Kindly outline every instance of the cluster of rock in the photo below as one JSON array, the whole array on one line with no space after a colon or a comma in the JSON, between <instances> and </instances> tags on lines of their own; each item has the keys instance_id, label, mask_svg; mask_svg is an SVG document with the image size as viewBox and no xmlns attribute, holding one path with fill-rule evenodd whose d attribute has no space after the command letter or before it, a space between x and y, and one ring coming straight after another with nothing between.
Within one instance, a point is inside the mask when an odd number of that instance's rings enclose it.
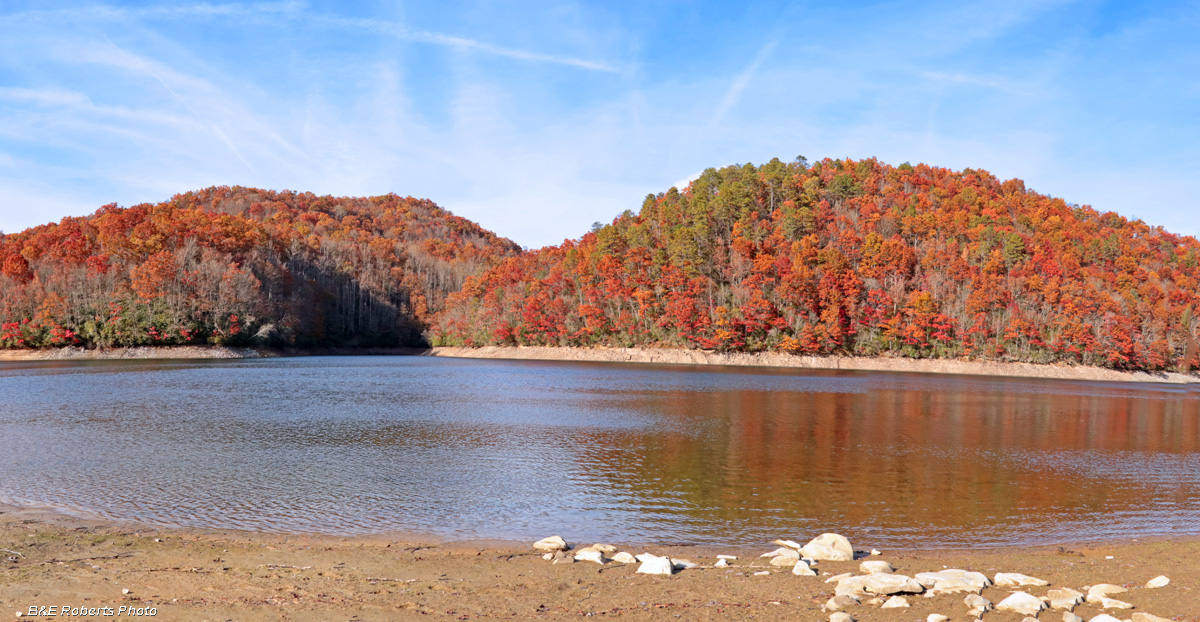
<instances>
[{"instance_id":1,"label":"cluster of rock","mask_svg":"<svg viewBox=\"0 0 1200 622\"><path fill-rule=\"evenodd\" d=\"M957 569L918 573L911 577L897 573L891 563L883 560L865 560L859 566L860 574L846 573L828 577L825 582L834 585L834 595L824 606L832 622L854 622L854 618L843 610L865 604L887 609L909 607L908 597L920 595L929 598L949 594L966 594L963 602L976 622L986 612L994 610L1034 616L1047 609L1063 610L1062 622L1085 622L1072 613L1075 607L1086 602L1109 610L1129 610L1135 606L1112 596L1128 592L1127 588L1112 584L1085 585L1083 591L1062 587L1050 589L1041 598L1023 590L1016 590L995 605L981 595L987 587L1018 588L1045 587L1050 585L1048 581L1018 573L997 572L991 580L983 573ZM536 550L545 552L544 559L554 562L592 561L601 564L612 562L627 564L640 563L636 573L654 575L671 575L678 571L702 566L690 561L645 553L634 555L607 544L594 544L571 553L572 546L557 535L533 543ZM790 570L796 576L817 576L816 566L822 561L852 561L868 553L857 553L846 537L826 532L804 545L792 540L775 540L779 548L761 555L771 566ZM1164 618L1138 611L1127 621L1106 614L1097 615L1087 622L1169 622ZM727 567L738 557L719 554L711 568ZM1144 586L1153 589L1167 586L1171 579L1160 575ZM950 618L940 614L930 614L925 622L947 622ZM1027 617L1021 622L1037 622L1037 617ZM872 549L868 555L880 555L879 551ZM753 574L769 575L769 570Z\"/></svg>"},{"instance_id":2,"label":"cluster of rock","mask_svg":"<svg viewBox=\"0 0 1200 622\"><path fill-rule=\"evenodd\" d=\"M825 604L826 611L837 612L863 602L878 605L882 608L909 607L906 597L920 594L927 598L945 594L967 593L963 602L968 608L967 614L978 620L983 613L993 610L1010 612L1033 617L1048 609L1063 610L1063 622L1084 622L1072 612L1075 607L1085 602L1107 609L1122 610L1134 608L1132 604L1113 598L1113 595L1128 592L1127 588L1111 584L1085 585L1085 592L1063 587L1048 590L1045 596L1039 597L1022 590L1015 591L995 605L981 595L990 586L1016 588L1043 587L1050 585L1045 580L1018 573L996 573L992 580L982 573L958 569L919 573L911 577L895 574L889 562L869 561L860 565L861 575L843 574L827 578L826 583L836 583L835 596ZM1131 620L1121 620L1108 614L1099 614L1088 622L1166 622L1165 618L1142 612L1134 613ZM1146 583L1147 588L1165 587L1171 580L1161 575ZM931 614L926 622L946 622L949 618L940 614ZM830 617L831 622L852 622L852 618L835 614ZM1021 622L1037 621L1034 617Z\"/></svg>"},{"instance_id":3,"label":"cluster of rock","mask_svg":"<svg viewBox=\"0 0 1200 622\"><path fill-rule=\"evenodd\" d=\"M544 552L543 558L554 563L572 563L578 561L591 561L602 565L612 562L623 564L640 563L637 573L656 575L671 575L676 571L699 566L687 559L677 559L645 553L634 555L628 552L620 551L615 546L598 543L577 550L572 553L568 553L573 547L559 536L550 536L532 544L534 549ZM736 559L736 557L722 556L728 559ZM718 560L718 566L724 560Z\"/></svg>"}]
</instances>

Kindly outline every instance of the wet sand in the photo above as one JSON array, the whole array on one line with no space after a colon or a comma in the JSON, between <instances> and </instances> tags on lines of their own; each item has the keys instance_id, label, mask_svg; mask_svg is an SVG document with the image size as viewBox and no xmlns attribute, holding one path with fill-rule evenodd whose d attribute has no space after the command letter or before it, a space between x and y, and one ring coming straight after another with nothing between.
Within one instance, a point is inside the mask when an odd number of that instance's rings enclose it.
<instances>
[{"instance_id":1,"label":"wet sand","mask_svg":"<svg viewBox=\"0 0 1200 622\"><path fill-rule=\"evenodd\" d=\"M589 617L629 620L828 620L820 606L834 594L823 577L799 577L769 566L759 555L776 547L767 542L724 547L630 546L633 553L649 551L712 566L718 553L740 556L729 568L696 567L667 578L637 575L634 566L595 563L551 564L523 542L447 542L412 536L352 538L150 528L77 519L49 512L0 506L0 620L46 619L27 615L29 606L155 609L154 620L365 620L470 619L553 620ZM878 559L890 561L901 575L957 567L986 573L1019 572L1049 580L1052 587L1114 583L1131 589L1115 597L1137 606L1130 611L1109 611L1122 621L1141 611L1180 621L1200 621L1200 539L1141 541L1020 549L978 550L883 550ZM884 609L864 604L847 610L859 621L911 622L939 612L954 621L970 619L962 594L933 597L909 596L910 609ZM857 571L858 562L820 562L821 575ZM983 617L990 622L1019 622L1023 615L993 611ZM996 604L1015 588L990 587L983 595ZM1166 574L1171 585L1158 589L1141 588L1149 578ZM1086 621L1102 611L1087 603L1074 611ZM1061 621L1062 612L1047 610L1039 619ZM111 618L75 616L69 619L136 619L125 614ZM1039 597L1051 588L1023 588ZM780 534L801 540L818 534ZM871 542L854 542L855 548L871 548Z\"/></svg>"}]
</instances>

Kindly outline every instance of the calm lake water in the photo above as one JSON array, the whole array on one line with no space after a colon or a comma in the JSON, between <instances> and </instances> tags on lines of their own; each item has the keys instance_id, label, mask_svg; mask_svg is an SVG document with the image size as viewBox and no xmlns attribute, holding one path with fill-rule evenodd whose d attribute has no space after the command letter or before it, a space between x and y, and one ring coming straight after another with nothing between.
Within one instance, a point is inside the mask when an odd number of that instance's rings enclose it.
<instances>
[{"instance_id":1,"label":"calm lake water","mask_svg":"<svg viewBox=\"0 0 1200 622\"><path fill-rule=\"evenodd\" d=\"M1200 533L1200 391L1178 387L925 375L465 360L418 357L317 357L257 360L0 363L0 501L56 506L79 514L165 525L337 534L416 532L450 537L534 539L558 532L570 540L648 543L760 544L778 537L805 539L830 530L847 534L858 546L977 547Z\"/></svg>"}]
</instances>

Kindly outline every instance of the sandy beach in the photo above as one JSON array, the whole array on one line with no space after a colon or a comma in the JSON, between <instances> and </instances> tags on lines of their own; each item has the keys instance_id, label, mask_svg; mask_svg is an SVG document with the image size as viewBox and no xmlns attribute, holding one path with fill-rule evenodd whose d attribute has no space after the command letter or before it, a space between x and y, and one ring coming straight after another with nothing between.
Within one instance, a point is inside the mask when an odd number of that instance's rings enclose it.
<instances>
[{"instance_id":1,"label":"sandy beach","mask_svg":"<svg viewBox=\"0 0 1200 622\"><path fill-rule=\"evenodd\" d=\"M771 566L758 555L776 548L770 543L741 543L722 548L657 545L630 547L633 553L647 551L690 560L702 565L665 578L635 574L636 565L576 563L551 564L524 542L449 542L410 536L344 538L143 527L77 519L47 511L0 506L0 620L50 619L29 614L29 607L71 607L154 610L154 620L257 620L574 619L582 617L634 620L689 619L828 620L822 606L834 593L824 576L857 571L859 562L820 562L819 577L801 577ZM987 573L1020 572L1050 581L1050 587L1022 588L1039 596L1054 587L1112 583L1130 588L1116 597L1135 605L1135 610L1108 611L1123 620L1140 611L1179 621L1195 621L1200 610L1200 540L1156 540L1055 546L1023 550L884 550L874 559L890 561L902 575L955 567ZM910 608L886 609L864 603L846 610L859 621L910 622L938 612L954 620L970 620L961 594L909 598ZM995 604L1017 588L989 587L982 595ZM1019 622L1021 614L991 611L984 620ZM1083 604L1074 611L1086 621L1103 611L1095 605ZM1169 586L1153 590L1141 586L1157 575L1170 576ZM712 568L718 554L739 556L728 568ZM1046 610L1039 618L1060 621L1062 612ZM871 542L854 542L855 548L871 548ZM811 534L780 534L800 539Z\"/></svg>"}]
</instances>

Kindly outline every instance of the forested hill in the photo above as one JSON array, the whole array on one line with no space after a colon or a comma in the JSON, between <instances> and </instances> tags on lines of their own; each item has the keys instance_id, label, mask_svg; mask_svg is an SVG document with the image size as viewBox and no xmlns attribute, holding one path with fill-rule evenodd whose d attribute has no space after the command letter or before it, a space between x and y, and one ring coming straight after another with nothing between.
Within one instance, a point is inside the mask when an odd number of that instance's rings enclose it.
<instances>
[{"instance_id":1,"label":"forested hill","mask_svg":"<svg viewBox=\"0 0 1200 622\"><path fill-rule=\"evenodd\" d=\"M465 278L520 252L519 246L424 200L389 195L369 198L338 198L302 193L219 187L175 196L167 202L122 208L109 204L88 217L73 218L0 237L0 347L22 347L222 344L374 346L423 345L428 323L449 293L459 290Z\"/></svg>"},{"instance_id":2,"label":"forested hill","mask_svg":"<svg viewBox=\"0 0 1200 622\"><path fill-rule=\"evenodd\" d=\"M982 171L826 159L810 166L802 160L708 170L686 188L647 197L639 213L628 212L577 240L508 258L485 273L468 279L463 290L451 297L435 328L434 343L471 345L514 344L566 346L672 346L737 351L779 351L800 354L886 355L1077 363L1125 369L1160 369L1182 365L1196 327L1191 313L1198 301L1198 240L1029 191L1019 179L1002 182Z\"/></svg>"}]
</instances>

